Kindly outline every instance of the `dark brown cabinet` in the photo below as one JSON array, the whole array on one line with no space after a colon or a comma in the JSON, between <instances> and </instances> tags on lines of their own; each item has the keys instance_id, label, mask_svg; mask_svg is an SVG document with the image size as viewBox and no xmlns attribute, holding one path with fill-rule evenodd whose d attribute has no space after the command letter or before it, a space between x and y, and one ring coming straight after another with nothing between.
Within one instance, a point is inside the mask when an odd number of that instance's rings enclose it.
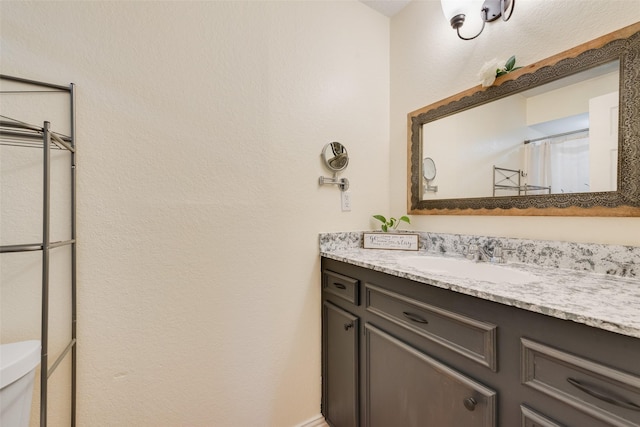
<instances>
[{"instance_id":1,"label":"dark brown cabinet","mask_svg":"<svg viewBox=\"0 0 640 427\"><path fill-rule=\"evenodd\" d=\"M324 302L323 307L323 413L327 421L333 426L359 426L359 416L357 408L359 407L358 378L358 341L359 321L357 317L329 302Z\"/></svg>"},{"instance_id":2,"label":"dark brown cabinet","mask_svg":"<svg viewBox=\"0 0 640 427\"><path fill-rule=\"evenodd\" d=\"M323 297L322 316L323 334L323 390L322 409L326 420L333 427L377 426L382 427L394 426L413 427L435 426L496 427L496 393L488 387L434 358L408 341L382 327L386 321L415 336L412 341L426 341L437 343L487 368L495 366L495 326L428 305L373 285L338 269L347 267L338 265L332 269L324 268L322 277Z\"/></svg>"},{"instance_id":3,"label":"dark brown cabinet","mask_svg":"<svg viewBox=\"0 0 640 427\"><path fill-rule=\"evenodd\" d=\"M603 427L607 426L640 427L640 339L627 336L477 298L327 258L322 258L323 342L323 415L332 427L434 426L439 427Z\"/></svg>"},{"instance_id":4,"label":"dark brown cabinet","mask_svg":"<svg viewBox=\"0 0 640 427\"><path fill-rule=\"evenodd\" d=\"M365 363L367 375L365 383L366 406L367 410L366 425L374 427L403 426L407 427L446 426L483 427L495 426L496 392L467 377L410 346L389 334L367 323L365 327L366 351Z\"/></svg>"}]
</instances>

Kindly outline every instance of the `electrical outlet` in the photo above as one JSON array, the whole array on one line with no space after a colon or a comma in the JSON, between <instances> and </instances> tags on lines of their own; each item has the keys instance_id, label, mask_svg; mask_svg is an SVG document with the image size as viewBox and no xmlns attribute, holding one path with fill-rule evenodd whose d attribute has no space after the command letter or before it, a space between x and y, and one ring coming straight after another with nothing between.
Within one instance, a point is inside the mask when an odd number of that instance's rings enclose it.
<instances>
[{"instance_id":1,"label":"electrical outlet","mask_svg":"<svg viewBox=\"0 0 640 427\"><path fill-rule=\"evenodd\" d=\"M341 207L343 212L346 212L351 211L351 207L352 203L351 193L348 191L345 191L341 192Z\"/></svg>"}]
</instances>

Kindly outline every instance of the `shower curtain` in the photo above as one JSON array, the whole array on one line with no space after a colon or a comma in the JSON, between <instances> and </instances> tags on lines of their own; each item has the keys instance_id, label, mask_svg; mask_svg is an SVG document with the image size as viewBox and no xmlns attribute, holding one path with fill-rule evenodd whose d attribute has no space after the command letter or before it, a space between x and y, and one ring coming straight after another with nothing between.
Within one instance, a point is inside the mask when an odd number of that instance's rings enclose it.
<instances>
[{"instance_id":1,"label":"shower curtain","mask_svg":"<svg viewBox=\"0 0 640 427\"><path fill-rule=\"evenodd\" d=\"M551 193L580 193L589 191L589 139L587 133L578 134L546 139L525 144L525 162L526 184L551 187Z\"/></svg>"}]
</instances>

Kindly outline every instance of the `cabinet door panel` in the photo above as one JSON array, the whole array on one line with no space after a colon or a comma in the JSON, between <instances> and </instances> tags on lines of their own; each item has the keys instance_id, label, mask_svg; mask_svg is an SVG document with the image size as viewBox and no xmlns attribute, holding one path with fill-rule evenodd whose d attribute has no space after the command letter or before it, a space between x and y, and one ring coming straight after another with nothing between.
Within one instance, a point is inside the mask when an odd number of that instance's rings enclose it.
<instances>
[{"instance_id":1,"label":"cabinet door panel","mask_svg":"<svg viewBox=\"0 0 640 427\"><path fill-rule=\"evenodd\" d=\"M335 427L355 427L359 425L358 414L358 346L359 322L357 317L329 302L325 301L323 305L323 398L323 414L328 422Z\"/></svg>"},{"instance_id":2,"label":"cabinet door panel","mask_svg":"<svg viewBox=\"0 0 640 427\"><path fill-rule=\"evenodd\" d=\"M401 426L406 427L441 427L445 426L488 427L496 425L496 392L452 369L368 323L365 326L366 354L366 403L367 425L371 427Z\"/></svg>"}]
</instances>

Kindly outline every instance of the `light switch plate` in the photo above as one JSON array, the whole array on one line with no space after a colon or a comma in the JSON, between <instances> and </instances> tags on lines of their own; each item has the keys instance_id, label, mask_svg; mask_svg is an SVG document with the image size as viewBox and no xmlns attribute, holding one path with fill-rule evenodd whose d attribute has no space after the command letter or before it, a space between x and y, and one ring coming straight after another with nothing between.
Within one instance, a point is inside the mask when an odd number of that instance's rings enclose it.
<instances>
[{"instance_id":1,"label":"light switch plate","mask_svg":"<svg viewBox=\"0 0 640 427\"><path fill-rule=\"evenodd\" d=\"M341 192L341 207L343 212L346 212L351 211L351 207L352 203L351 193L348 191L345 191Z\"/></svg>"}]
</instances>

